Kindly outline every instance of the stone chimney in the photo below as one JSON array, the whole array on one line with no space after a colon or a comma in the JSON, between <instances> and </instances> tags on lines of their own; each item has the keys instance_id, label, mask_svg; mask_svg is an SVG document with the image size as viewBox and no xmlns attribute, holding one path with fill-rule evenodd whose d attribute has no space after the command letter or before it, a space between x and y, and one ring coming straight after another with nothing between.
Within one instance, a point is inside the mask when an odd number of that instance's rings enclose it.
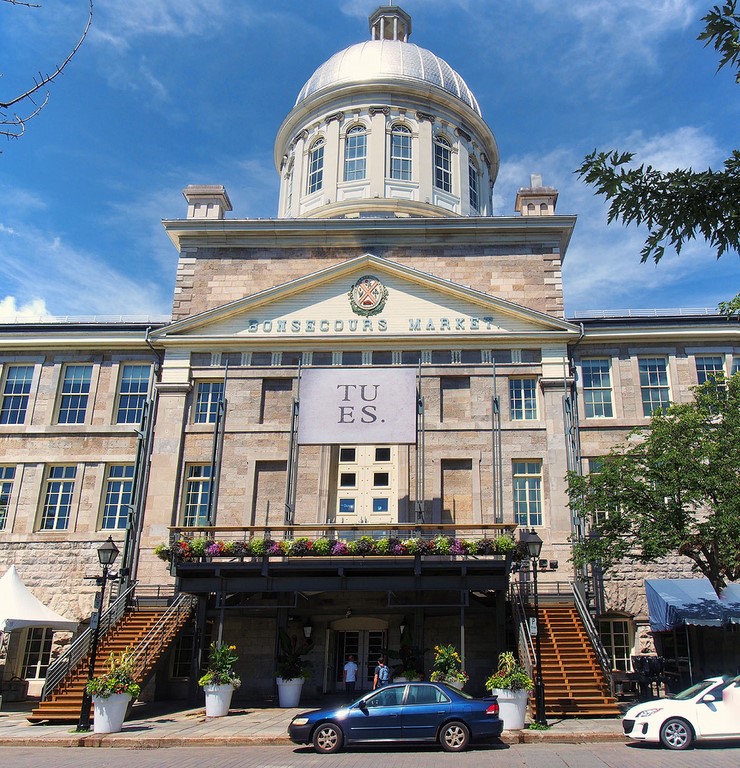
<instances>
[{"instance_id":1,"label":"stone chimney","mask_svg":"<svg viewBox=\"0 0 740 768\"><path fill-rule=\"evenodd\" d=\"M556 189L542 186L542 176L538 174L531 174L530 179L530 188L520 188L516 195L515 211L520 212L522 216L537 216L554 215L558 194Z\"/></svg>"},{"instance_id":2,"label":"stone chimney","mask_svg":"<svg viewBox=\"0 0 740 768\"><path fill-rule=\"evenodd\" d=\"M223 185L190 185L182 192L188 204L187 219L200 219L219 220L225 218L225 213L232 210L231 202Z\"/></svg>"}]
</instances>

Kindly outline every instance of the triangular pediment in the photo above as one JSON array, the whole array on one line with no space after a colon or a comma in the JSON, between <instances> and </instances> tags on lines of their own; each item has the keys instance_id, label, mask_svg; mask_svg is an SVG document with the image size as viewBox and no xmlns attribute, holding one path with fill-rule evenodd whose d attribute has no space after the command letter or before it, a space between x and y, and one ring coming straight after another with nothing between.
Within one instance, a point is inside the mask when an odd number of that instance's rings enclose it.
<instances>
[{"instance_id":1,"label":"triangular pediment","mask_svg":"<svg viewBox=\"0 0 740 768\"><path fill-rule=\"evenodd\" d=\"M174 340L291 340L315 338L345 340L352 337L416 338L445 337L467 339L476 336L503 336L522 339L546 336L564 339L579 333L578 327L568 322L382 258L367 254L331 267L174 323L152 334L154 338Z\"/></svg>"}]
</instances>

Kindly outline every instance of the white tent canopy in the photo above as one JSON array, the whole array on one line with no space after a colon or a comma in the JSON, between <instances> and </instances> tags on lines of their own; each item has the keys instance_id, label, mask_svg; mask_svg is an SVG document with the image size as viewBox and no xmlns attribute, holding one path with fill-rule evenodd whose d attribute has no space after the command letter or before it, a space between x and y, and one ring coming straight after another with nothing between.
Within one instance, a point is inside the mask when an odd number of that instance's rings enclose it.
<instances>
[{"instance_id":1,"label":"white tent canopy","mask_svg":"<svg viewBox=\"0 0 740 768\"><path fill-rule=\"evenodd\" d=\"M27 627L47 627L58 630L73 631L77 629L78 622L67 619L49 608L36 598L24 584L16 570L15 565L11 565L7 572L0 579L0 632L8 632L12 630Z\"/></svg>"}]
</instances>

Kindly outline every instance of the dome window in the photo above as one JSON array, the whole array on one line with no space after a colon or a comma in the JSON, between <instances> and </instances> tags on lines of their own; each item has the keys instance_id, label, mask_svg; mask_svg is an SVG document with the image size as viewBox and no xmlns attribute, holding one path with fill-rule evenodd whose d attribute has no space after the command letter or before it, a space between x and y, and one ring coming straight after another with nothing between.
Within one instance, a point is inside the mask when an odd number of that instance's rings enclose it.
<instances>
[{"instance_id":1,"label":"dome window","mask_svg":"<svg viewBox=\"0 0 740 768\"><path fill-rule=\"evenodd\" d=\"M452 168L451 157L452 151L450 141L443 136L439 136L435 139L434 146L434 181L435 187L445 192L452 192Z\"/></svg>"},{"instance_id":2,"label":"dome window","mask_svg":"<svg viewBox=\"0 0 740 768\"><path fill-rule=\"evenodd\" d=\"M355 125L348 130L346 134L345 144L344 165L344 181L350 181L366 179L367 134L364 126L360 125Z\"/></svg>"},{"instance_id":3,"label":"dome window","mask_svg":"<svg viewBox=\"0 0 740 768\"><path fill-rule=\"evenodd\" d=\"M396 124L391 128L390 145L390 177L394 179L410 181L412 178L412 137L411 130L406 126L400 124Z\"/></svg>"},{"instance_id":4,"label":"dome window","mask_svg":"<svg viewBox=\"0 0 740 768\"><path fill-rule=\"evenodd\" d=\"M469 201L471 211L478 212L480 211L479 202L479 178L478 169L472 161L469 164Z\"/></svg>"},{"instance_id":5,"label":"dome window","mask_svg":"<svg viewBox=\"0 0 740 768\"><path fill-rule=\"evenodd\" d=\"M311 147L309 154L309 167L307 193L309 194L318 191L322 188L323 180L324 150L325 143L323 138L318 138Z\"/></svg>"}]
</instances>

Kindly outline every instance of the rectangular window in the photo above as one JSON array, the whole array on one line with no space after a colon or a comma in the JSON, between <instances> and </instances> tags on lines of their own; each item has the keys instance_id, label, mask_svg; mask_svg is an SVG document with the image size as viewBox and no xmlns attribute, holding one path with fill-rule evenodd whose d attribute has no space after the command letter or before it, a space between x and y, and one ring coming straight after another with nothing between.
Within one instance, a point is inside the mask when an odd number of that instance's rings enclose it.
<instances>
[{"instance_id":1,"label":"rectangular window","mask_svg":"<svg viewBox=\"0 0 740 768\"><path fill-rule=\"evenodd\" d=\"M389 498L374 498L372 504L372 512L383 512L387 513L389 510Z\"/></svg>"},{"instance_id":2,"label":"rectangular window","mask_svg":"<svg viewBox=\"0 0 740 768\"><path fill-rule=\"evenodd\" d=\"M412 177L412 133L407 127L398 125L392 129L390 144L390 177L393 179L411 181Z\"/></svg>"},{"instance_id":3,"label":"rectangular window","mask_svg":"<svg viewBox=\"0 0 740 768\"><path fill-rule=\"evenodd\" d=\"M367 137L364 127L360 126L355 126L347 132L345 143L344 181L361 180L365 178L366 172L366 155Z\"/></svg>"},{"instance_id":4,"label":"rectangular window","mask_svg":"<svg viewBox=\"0 0 740 768\"><path fill-rule=\"evenodd\" d=\"M186 483L184 500L183 525L188 526L207 525L209 521L209 500L211 481L211 466L204 464L192 464L187 467Z\"/></svg>"},{"instance_id":5,"label":"rectangular window","mask_svg":"<svg viewBox=\"0 0 740 768\"><path fill-rule=\"evenodd\" d=\"M510 395L510 418L513 420L534 420L538 418L537 413L537 380L533 378L521 378L519 379L510 379L509 383Z\"/></svg>"},{"instance_id":6,"label":"rectangular window","mask_svg":"<svg viewBox=\"0 0 740 768\"><path fill-rule=\"evenodd\" d=\"M33 366L12 365L7 367L2 396L2 402L0 406L0 424L21 424L25 421L34 370Z\"/></svg>"},{"instance_id":7,"label":"rectangular window","mask_svg":"<svg viewBox=\"0 0 740 768\"><path fill-rule=\"evenodd\" d=\"M390 476L388 472L373 472L373 487L378 488L384 488L390 486Z\"/></svg>"},{"instance_id":8,"label":"rectangular window","mask_svg":"<svg viewBox=\"0 0 740 768\"><path fill-rule=\"evenodd\" d=\"M599 623L599 633L603 644L612 661L612 668L625 672L632 672L631 655L633 643L631 622L626 619L601 619Z\"/></svg>"},{"instance_id":9,"label":"rectangular window","mask_svg":"<svg viewBox=\"0 0 740 768\"><path fill-rule=\"evenodd\" d=\"M640 383L644 416L649 417L657 408L667 408L670 403L670 395L668 383L667 362L665 358L655 357L639 358Z\"/></svg>"},{"instance_id":10,"label":"rectangular window","mask_svg":"<svg viewBox=\"0 0 740 768\"><path fill-rule=\"evenodd\" d=\"M194 419L194 423L216 423L219 404L222 402L224 393L224 385L223 381L200 381L197 385L196 401Z\"/></svg>"},{"instance_id":11,"label":"rectangular window","mask_svg":"<svg viewBox=\"0 0 740 768\"><path fill-rule=\"evenodd\" d=\"M356 473L352 472L342 472L340 475L340 487L345 488L354 488L357 484Z\"/></svg>"},{"instance_id":12,"label":"rectangular window","mask_svg":"<svg viewBox=\"0 0 740 768\"><path fill-rule=\"evenodd\" d=\"M541 497L542 475L542 463L538 461L513 462L514 515L516 524L524 527L542 526L542 501Z\"/></svg>"},{"instance_id":13,"label":"rectangular window","mask_svg":"<svg viewBox=\"0 0 740 768\"><path fill-rule=\"evenodd\" d=\"M92 365L66 365L64 372L59 409L58 424L84 424L88 402L92 372Z\"/></svg>"},{"instance_id":14,"label":"rectangular window","mask_svg":"<svg viewBox=\"0 0 740 768\"><path fill-rule=\"evenodd\" d=\"M343 498L339 500L339 513L348 514L354 514L355 510L355 498Z\"/></svg>"},{"instance_id":15,"label":"rectangular window","mask_svg":"<svg viewBox=\"0 0 740 768\"><path fill-rule=\"evenodd\" d=\"M134 465L110 465L107 470L106 489L101 529L125 529L127 524L133 492Z\"/></svg>"},{"instance_id":16,"label":"rectangular window","mask_svg":"<svg viewBox=\"0 0 740 768\"><path fill-rule=\"evenodd\" d=\"M131 424L140 425L142 420L144 408L148 393L151 368L150 364L125 364L122 370L118 398L118 406L116 424Z\"/></svg>"},{"instance_id":17,"label":"rectangular window","mask_svg":"<svg viewBox=\"0 0 740 768\"><path fill-rule=\"evenodd\" d=\"M733 357L731 372L731 375L735 375L736 373L740 373L740 356Z\"/></svg>"},{"instance_id":18,"label":"rectangular window","mask_svg":"<svg viewBox=\"0 0 740 768\"><path fill-rule=\"evenodd\" d=\"M724 360L722 355L714 355L710 356L697 356L695 359L698 385L704 384L707 380L712 379L724 378L725 374L724 367Z\"/></svg>"},{"instance_id":19,"label":"rectangular window","mask_svg":"<svg viewBox=\"0 0 740 768\"><path fill-rule=\"evenodd\" d=\"M22 679L33 680L42 679L46 677L47 670L50 663L53 632L52 628L41 627L28 629L21 673Z\"/></svg>"},{"instance_id":20,"label":"rectangular window","mask_svg":"<svg viewBox=\"0 0 740 768\"><path fill-rule=\"evenodd\" d=\"M613 417L612 391L611 387L610 366L609 359L583 359L582 364L582 383L586 418L600 418Z\"/></svg>"},{"instance_id":21,"label":"rectangular window","mask_svg":"<svg viewBox=\"0 0 740 768\"><path fill-rule=\"evenodd\" d=\"M477 212L479 211L478 170L471 164L469 166L469 197L471 210Z\"/></svg>"},{"instance_id":22,"label":"rectangular window","mask_svg":"<svg viewBox=\"0 0 740 768\"><path fill-rule=\"evenodd\" d=\"M16 470L14 466L0 466L0 530L6 529L9 513L10 501Z\"/></svg>"},{"instance_id":23,"label":"rectangular window","mask_svg":"<svg viewBox=\"0 0 740 768\"><path fill-rule=\"evenodd\" d=\"M446 139L440 137L435 141L434 148L434 175L435 187L446 192L452 192L452 173L451 148Z\"/></svg>"},{"instance_id":24,"label":"rectangular window","mask_svg":"<svg viewBox=\"0 0 740 768\"><path fill-rule=\"evenodd\" d=\"M44 502L41 518L40 530L64 530L68 528L76 474L76 466L51 466L48 471L45 487Z\"/></svg>"},{"instance_id":25,"label":"rectangular window","mask_svg":"<svg viewBox=\"0 0 740 768\"><path fill-rule=\"evenodd\" d=\"M195 638L193 634L182 634L175 640L172 657L171 679L188 679L191 674L191 667L195 645Z\"/></svg>"}]
</instances>

